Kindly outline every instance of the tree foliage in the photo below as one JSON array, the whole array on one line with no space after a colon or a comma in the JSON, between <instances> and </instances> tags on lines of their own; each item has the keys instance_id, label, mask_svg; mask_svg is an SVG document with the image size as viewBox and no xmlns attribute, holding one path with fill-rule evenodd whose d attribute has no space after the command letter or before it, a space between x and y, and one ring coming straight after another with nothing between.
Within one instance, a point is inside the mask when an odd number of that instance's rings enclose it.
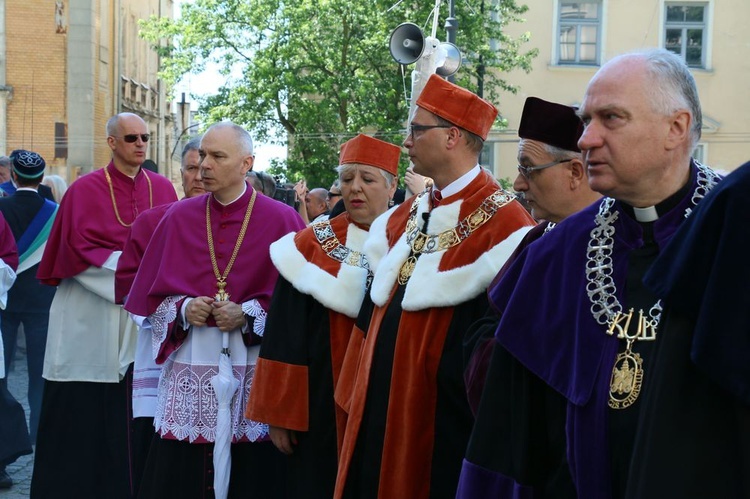
<instances>
[{"instance_id":1,"label":"tree foliage","mask_svg":"<svg viewBox=\"0 0 750 499\"><path fill-rule=\"evenodd\" d=\"M410 67L402 69L391 57L388 48L389 34L400 23L409 21L421 26L426 35L431 34L433 2L410 0L400 2L335 0L195 0L183 5L180 17L173 20L153 17L141 24L141 34L154 45L162 57L162 78L171 86L188 72L200 72L208 60L218 62L228 80L215 94L203 100L200 111L208 122L229 119L245 126L258 141L288 145L288 156L284 167L289 180L306 177L310 186L329 186L333 178L340 144L361 131L398 144L403 140L408 107L406 96L410 88ZM476 92L479 74L483 74L484 97L496 101L500 91L516 92L500 75L516 68L529 72L536 50L522 51L529 34L513 40L501 30L506 24L519 21L528 8L512 0L463 0L455 5L459 26L456 39L465 63L455 78L458 84ZM445 39L443 28L448 8L444 2L440 9L438 38Z\"/></svg>"}]
</instances>

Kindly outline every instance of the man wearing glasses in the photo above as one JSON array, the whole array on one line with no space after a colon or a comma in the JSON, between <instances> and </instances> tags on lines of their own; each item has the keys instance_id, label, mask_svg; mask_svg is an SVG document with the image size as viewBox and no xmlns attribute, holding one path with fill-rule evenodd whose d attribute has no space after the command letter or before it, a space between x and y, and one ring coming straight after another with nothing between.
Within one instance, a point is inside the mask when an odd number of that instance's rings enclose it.
<instances>
[{"instance_id":1,"label":"man wearing glasses","mask_svg":"<svg viewBox=\"0 0 750 499\"><path fill-rule=\"evenodd\" d=\"M469 444L462 479L473 476L473 471L479 467L494 471L502 466L496 463L521 461L512 453L520 447L506 444L512 437L517 442L525 442L529 435L524 431L507 423L512 420L528 418L529 424L523 427L536 436L548 435L531 423L537 420L529 406L514 406L512 412L508 414L507 391L513 380L522 380L526 393L539 393L544 385L498 346L494 337L500 318L494 307L495 292L502 277L523 249L549 232L567 217L583 209L600 198L600 194L591 190L578 144L584 126L574 108L529 96L525 103L519 126L518 171L513 187L527 202L532 214L540 223L529 232L488 289L491 307L487 315L472 326L466 346L469 357L465 378L470 403L476 415L476 421ZM562 497L573 488L564 454L552 458L529 460L529 469L524 469L524 473L546 473L550 466L556 466L555 475L559 480L552 486ZM563 397L551 392L547 397L564 411ZM492 395L481 399L483 391ZM560 440L561 434L551 437ZM545 237L537 244L545 244Z\"/></svg>"},{"instance_id":2,"label":"man wearing glasses","mask_svg":"<svg viewBox=\"0 0 750 499\"><path fill-rule=\"evenodd\" d=\"M701 135L701 113L695 80L682 58L661 48L618 56L602 66L587 85L579 112L585 127L578 142L588 173L588 185L605 196L562 222L540 240L528 246L510 266L490 297L501 318L495 334L497 352L506 352L505 362L491 363L476 425L481 425L485 401L506 406L500 431L481 453L470 454L462 472L459 498L527 496L596 498L655 497L672 496L670 484L675 480L690 481L693 476L661 475L663 488L635 491L629 483L635 442L651 413L643 411L656 375L654 360L663 338L662 302L641 280L678 228L720 179L712 170L692 160L690 155ZM490 393L491 376L506 376L502 393ZM683 434L681 444L690 445L692 434ZM670 386L668 396L680 397L680 391Z\"/></svg>"},{"instance_id":3,"label":"man wearing glasses","mask_svg":"<svg viewBox=\"0 0 750 499\"><path fill-rule=\"evenodd\" d=\"M173 202L177 199L174 188L167 178L141 168L147 154L148 130L146 123L136 114L123 113L110 118L106 126L107 142L112 152L112 160L106 167L87 174L72 183L61 204L47 243L37 276L44 284L58 286L50 311L50 320L43 372L45 383L32 484L32 496L57 497L62 489L69 497L128 497L132 495L128 445L130 415L125 377L134 358L136 328L126 312L114 301L114 273L131 225L139 214L157 205ZM80 469L89 470L96 480L81 480Z\"/></svg>"},{"instance_id":4,"label":"man wearing glasses","mask_svg":"<svg viewBox=\"0 0 750 499\"><path fill-rule=\"evenodd\" d=\"M483 315L488 305L484 290L534 222L521 205L478 165L479 154L498 113L493 104L433 74L420 94L405 143L416 173L433 178L434 188L422 192L374 220L364 249L371 269L375 272L369 297L362 306L337 386L336 400L349 414L340 458L335 497L362 497L401 498L454 497L461 463L473 421L463 384L462 344L468 327Z\"/></svg>"},{"instance_id":5,"label":"man wearing glasses","mask_svg":"<svg viewBox=\"0 0 750 499\"><path fill-rule=\"evenodd\" d=\"M329 213L334 207L342 198L341 188L338 179L336 179L329 190L326 199L327 204Z\"/></svg>"}]
</instances>

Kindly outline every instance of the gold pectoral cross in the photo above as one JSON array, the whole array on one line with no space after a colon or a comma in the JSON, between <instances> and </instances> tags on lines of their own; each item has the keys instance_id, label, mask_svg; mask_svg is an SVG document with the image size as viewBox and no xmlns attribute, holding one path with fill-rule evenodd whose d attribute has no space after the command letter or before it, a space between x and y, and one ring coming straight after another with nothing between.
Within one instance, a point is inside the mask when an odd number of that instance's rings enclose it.
<instances>
[{"instance_id":1,"label":"gold pectoral cross","mask_svg":"<svg viewBox=\"0 0 750 499\"><path fill-rule=\"evenodd\" d=\"M214 298L217 301L229 301L230 296L225 290L227 283L222 280L217 280L217 288L218 290Z\"/></svg>"}]
</instances>

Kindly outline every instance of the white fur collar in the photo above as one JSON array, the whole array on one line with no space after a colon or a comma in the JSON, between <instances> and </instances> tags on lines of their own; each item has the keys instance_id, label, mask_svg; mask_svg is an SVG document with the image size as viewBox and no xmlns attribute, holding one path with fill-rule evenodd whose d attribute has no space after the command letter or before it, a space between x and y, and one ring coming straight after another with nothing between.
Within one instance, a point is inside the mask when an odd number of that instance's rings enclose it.
<instances>
[{"instance_id":1,"label":"white fur collar","mask_svg":"<svg viewBox=\"0 0 750 499\"><path fill-rule=\"evenodd\" d=\"M405 310L414 311L433 307L454 306L469 300L484 291L531 227L519 228L505 239L486 251L473 263L445 271L439 271L440 262L446 250L420 255L412 275L407 283L401 307ZM394 210L390 210L375 220L370 229L370 235L365 246L365 252L374 272L374 278L371 289L371 298L378 307L386 304L397 279L401 266L410 254L410 247L406 242L406 236L403 232L392 248L388 247L386 226ZM436 234L454 227L458 222L462 200L442 205L432 210L427 233ZM422 196L417 212L417 222L419 227L423 226L422 214L428 210L428 196ZM471 244L471 237L461 244ZM502 209L494 216L503 216Z\"/></svg>"},{"instance_id":2,"label":"white fur collar","mask_svg":"<svg viewBox=\"0 0 750 499\"><path fill-rule=\"evenodd\" d=\"M367 273L365 269L341 263L338 275L334 276L312 263L308 262L298 249L294 242L295 233L290 233L271 245L270 250L271 259L281 275L302 293L310 295L325 307L353 318L357 318L365 292ZM353 224L349 224L345 244L348 248L357 251L361 251L368 233Z\"/></svg>"}]
</instances>

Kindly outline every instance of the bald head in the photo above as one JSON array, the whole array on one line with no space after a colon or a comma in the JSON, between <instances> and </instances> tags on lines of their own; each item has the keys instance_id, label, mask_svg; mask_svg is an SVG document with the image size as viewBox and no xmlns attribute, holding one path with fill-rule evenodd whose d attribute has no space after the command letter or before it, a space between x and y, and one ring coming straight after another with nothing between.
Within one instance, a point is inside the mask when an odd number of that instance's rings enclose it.
<instances>
[{"instance_id":1,"label":"bald head","mask_svg":"<svg viewBox=\"0 0 750 499\"><path fill-rule=\"evenodd\" d=\"M311 220L328 211L327 200L328 191L323 188L316 188L311 190L310 190L305 199L308 217Z\"/></svg>"},{"instance_id":2,"label":"bald head","mask_svg":"<svg viewBox=\"0 0 750 499\"><path fill-rule=\"evenodd\" d=\"M226 121L214 124L207 130L230 130L234 135L238 149L241 154L247 156L254 156L254 150L252 138L248 132L242 127L231 122Z\"/></svg>"}]
</instances>

